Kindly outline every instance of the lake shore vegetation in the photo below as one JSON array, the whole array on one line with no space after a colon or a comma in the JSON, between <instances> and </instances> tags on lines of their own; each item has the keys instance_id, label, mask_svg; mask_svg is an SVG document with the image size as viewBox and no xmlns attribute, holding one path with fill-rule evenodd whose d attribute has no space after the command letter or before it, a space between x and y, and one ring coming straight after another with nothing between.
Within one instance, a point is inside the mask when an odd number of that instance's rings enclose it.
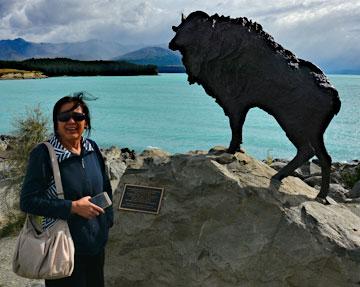
<instances>
[{"instance_id":1,"label":"lake shore vegetation","mask_svg":"<svg viewBox=\"0 0 360 287\"><path fill-rule=\"evenodd\" d=\"M86 61L74 60L66 58L56 58L52 59L48 58L40 59L35 59L34 58L21 61L0 61L0 69L13 69L25 71L38 71L49 77L64 76L124 76L147 75L158 75L157 67L154 65L140 65L129 63L125 61L104 61L100 60L92 61Z\"/></svg>"}]
</instances>

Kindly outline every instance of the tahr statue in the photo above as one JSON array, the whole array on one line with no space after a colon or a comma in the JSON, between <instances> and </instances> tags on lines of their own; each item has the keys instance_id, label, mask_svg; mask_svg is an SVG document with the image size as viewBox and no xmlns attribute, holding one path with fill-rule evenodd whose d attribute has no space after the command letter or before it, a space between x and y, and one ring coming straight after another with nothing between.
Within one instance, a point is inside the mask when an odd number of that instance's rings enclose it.
<instances>
[{"instance_id":1,"label":"tahr statue","mask_svg":"<svg viewBox=\"0 0 360 287\"><path fill-rule=\"evenodd\" d=\"M181 25L171 27L176 34L169 44L170 49L180 51L190 84L197 83L203 86L206 93L215 99L229 118L232 136L228 152L233 153L239 150L242 142L242 129L248 110L257 107L267 112L275 118L297 150L296 156L272 178L280 181L294 172L293 171L316 154L320 162L322 173L322 184L317 199L324 202L328 193L330 180L331 159L324 145L323 135L333 117L339 112L341 105L337 90L331 85L322 71L311 62L297 58L294 54L274 41L273 37L264 31L261 25L244 17L234 19L227 17L215 15L211 16L201 11L192 12L187 18L182 17Z\"/></svg>"}]
</instances>

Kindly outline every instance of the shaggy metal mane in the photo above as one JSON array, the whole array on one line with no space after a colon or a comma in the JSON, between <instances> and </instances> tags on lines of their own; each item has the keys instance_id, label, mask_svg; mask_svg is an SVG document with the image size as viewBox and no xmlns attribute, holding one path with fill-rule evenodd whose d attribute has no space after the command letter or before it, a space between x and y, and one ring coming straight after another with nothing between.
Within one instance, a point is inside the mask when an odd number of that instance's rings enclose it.
<instances>
[{"instance_id":1,"label":"shaggy metal mane","mask_svg":"<svg viewBox=\"0 0 360 287\"><path fill-rule=\"evenodd\" d=\"M289 62L294 64L299 63L299 59L290 51L284 48L279 44L275 41L273 37L263 30L262 26L256 22L254 22L246 17L233 18L222 16L217 15L209 16L209 19L214 20L218 23L230 23L236 25L240 25L240 26L248 28L248 31L260 36L272 50L282 55ZM315 72L321 71L315 66L316 68Z\"/></svg>"},{"instance_id":2,"label":"shaggy metal mane","mask_svg":"<svg viewBox=\"0 0 360 287\"><path fill-rule=\"evenodd\" d=\"M205 15L216 24L217 23L230 23L234 25L237 25L248 28L248 31L261 38L275 53L282 55L287 62L289 66L294 69L297 69L301 67L306 67L311 71L315 81L320 87L328 89L334 89L330 83L327 78L323 73L317 66L310 62L302 59L297 58L292 52L284 48L283 46L276 42L272 36L263 30L262 25L261 25L254 21L254 22L246 17L232 18L228 16L220 16L216 14L209 16L205 13L199 11L199 14Z\"/></svg>"}]
</instances>

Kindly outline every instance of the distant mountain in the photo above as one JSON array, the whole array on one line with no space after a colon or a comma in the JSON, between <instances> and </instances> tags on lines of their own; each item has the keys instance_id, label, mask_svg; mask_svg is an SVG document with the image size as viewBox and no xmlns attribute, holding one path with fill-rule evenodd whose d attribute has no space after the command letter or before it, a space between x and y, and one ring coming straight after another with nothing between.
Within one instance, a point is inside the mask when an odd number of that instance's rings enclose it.
<instances>
[{"instance_id":1,"label":"distant mountain","mask_svg":"<svg viewBox=\"0 0 360 287\"><path fill-rule=\"evenodd\" d=\"M33 49L34 49L33 44L24 40L20 38L18 38L14 40L0 40L0 59L3 60L19 60L31 57L34 52Z\"/></svg>"},{"instance_id":2,"label":"distant mountain","mask_svg":"<svg viewBox=\"0 0 360 287\"><path fill-rule=\"evenodd\" d=\"M124 45L118 42L95 40L90 40L82 42L60 43L37 43L27 41L21 38L11 40L0 40L0 60L13 60L18 61L33 58L68 58L76 60L125 60L137 64L152 64L157 66L159 72L185 72L184 66L182 65L180 53L169 50L166 43L150 47L146 47L142 44L134 45ZM360 57L354 59L355 51L344 53L336 58L329 58L323 59L318 58L308 59L317 65L327 74L360 74Z\"/></svg>"},{"instance_id":3,"label":"distant mountain","mask_svg":"<svg viewBox=\"0 0 360 287\"><path fill-rule=\"evenodd\" d=\"M360 60L357 58L352 58L347 55L345 55L345 56L325 61L319 62L319 65L326 74L347 74L360 75Z\"/></svg>"},{"instance_id":4,"label":"distant mountain","mask_svg":"<svg viewBox=\"0 0 360 287\"><path fill-rule=\"evenodd\" d=\"M327 71L328 74L339 74L356 75L360 75L360 66L359 68L349 69L336 69Z\"/></svg>"},{"instance_id":5,"label":"distant mountain","mask_svg":"<svg viewBox=\"0 0 360 287\"><path fill-rule=\"evenodd\" d=\"M10 61L13 60L18 61L33 58L67 58L77 60L124 60L136 64L152 64L158 67L159 72L184 72L185 70L181 62L181 57L179 53L167 49L165 45L159 45L163 47L147 47L145 48L141 45L125 45L115 42L109 42L97 40L89 40L84 42L62 43L39 43L29 42L21 38L11 40L0 40L0 60Z\"/></svg>"},{"instance_id":6,"label":"distant mountain","mask_svg":"<svg viewBox=\"0 0 360 287\"><path fill-rule=\"evenodd\" d=\"M123 55L115 58L112 60L121 60L130 62L136 64L150 64L158 66L159 72L184 72L185 70L182 64L181 57L180 53L172 51L168 49L161 47L146 47Z\"/></svg>"},{"instance_id":7,"label":"distant mountain","mask_svg":"<svg viewBox=\"0 0 360 287\"><path fill-rule=\"evenodd\" d=\"M109 60L117 56L140 48L143 45L125 45L115 42L109 42L97 40L89 40L84 42L64 43L37 43L29 42L21 38L19 38L12 40L0 40L0 60L22 60L30 58L50 58L63 57L80 60Z\"/></svg>"},{"instance_id":8,"label":"distant mountain","mask_svg":"<svg viewBox=\"0 0 360 287\"><path fill-rule=\"evenodd\" d=\"M181 58L180 54L174 52L168 49L160 47L146 47L141 49L125 54L119 57L114 58L114 60L124 60L132 62L139 64L152 64L160 66L169 65L182 65Z\"/></svg>"}]
</instances>

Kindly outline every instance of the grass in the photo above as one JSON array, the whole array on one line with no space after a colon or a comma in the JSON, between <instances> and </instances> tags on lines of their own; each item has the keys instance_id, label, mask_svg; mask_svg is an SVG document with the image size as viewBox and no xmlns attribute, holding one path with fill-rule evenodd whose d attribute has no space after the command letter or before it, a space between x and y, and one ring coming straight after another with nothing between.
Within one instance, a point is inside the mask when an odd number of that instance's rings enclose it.
<instances>
[{"instance_id":1,"label":"grass","mask_svg":"<svg viewBox=\"0 0 360 287\"><path fill-rule=\"evenodd\" d=\"M3 228L0 229L0 238L1 238L13 235L17 235L21 229L25 221L26 215L24 214L17 215L13 214L9 214L11 215L8 215L8 221Z\"/></svg>"}]
</instances>

